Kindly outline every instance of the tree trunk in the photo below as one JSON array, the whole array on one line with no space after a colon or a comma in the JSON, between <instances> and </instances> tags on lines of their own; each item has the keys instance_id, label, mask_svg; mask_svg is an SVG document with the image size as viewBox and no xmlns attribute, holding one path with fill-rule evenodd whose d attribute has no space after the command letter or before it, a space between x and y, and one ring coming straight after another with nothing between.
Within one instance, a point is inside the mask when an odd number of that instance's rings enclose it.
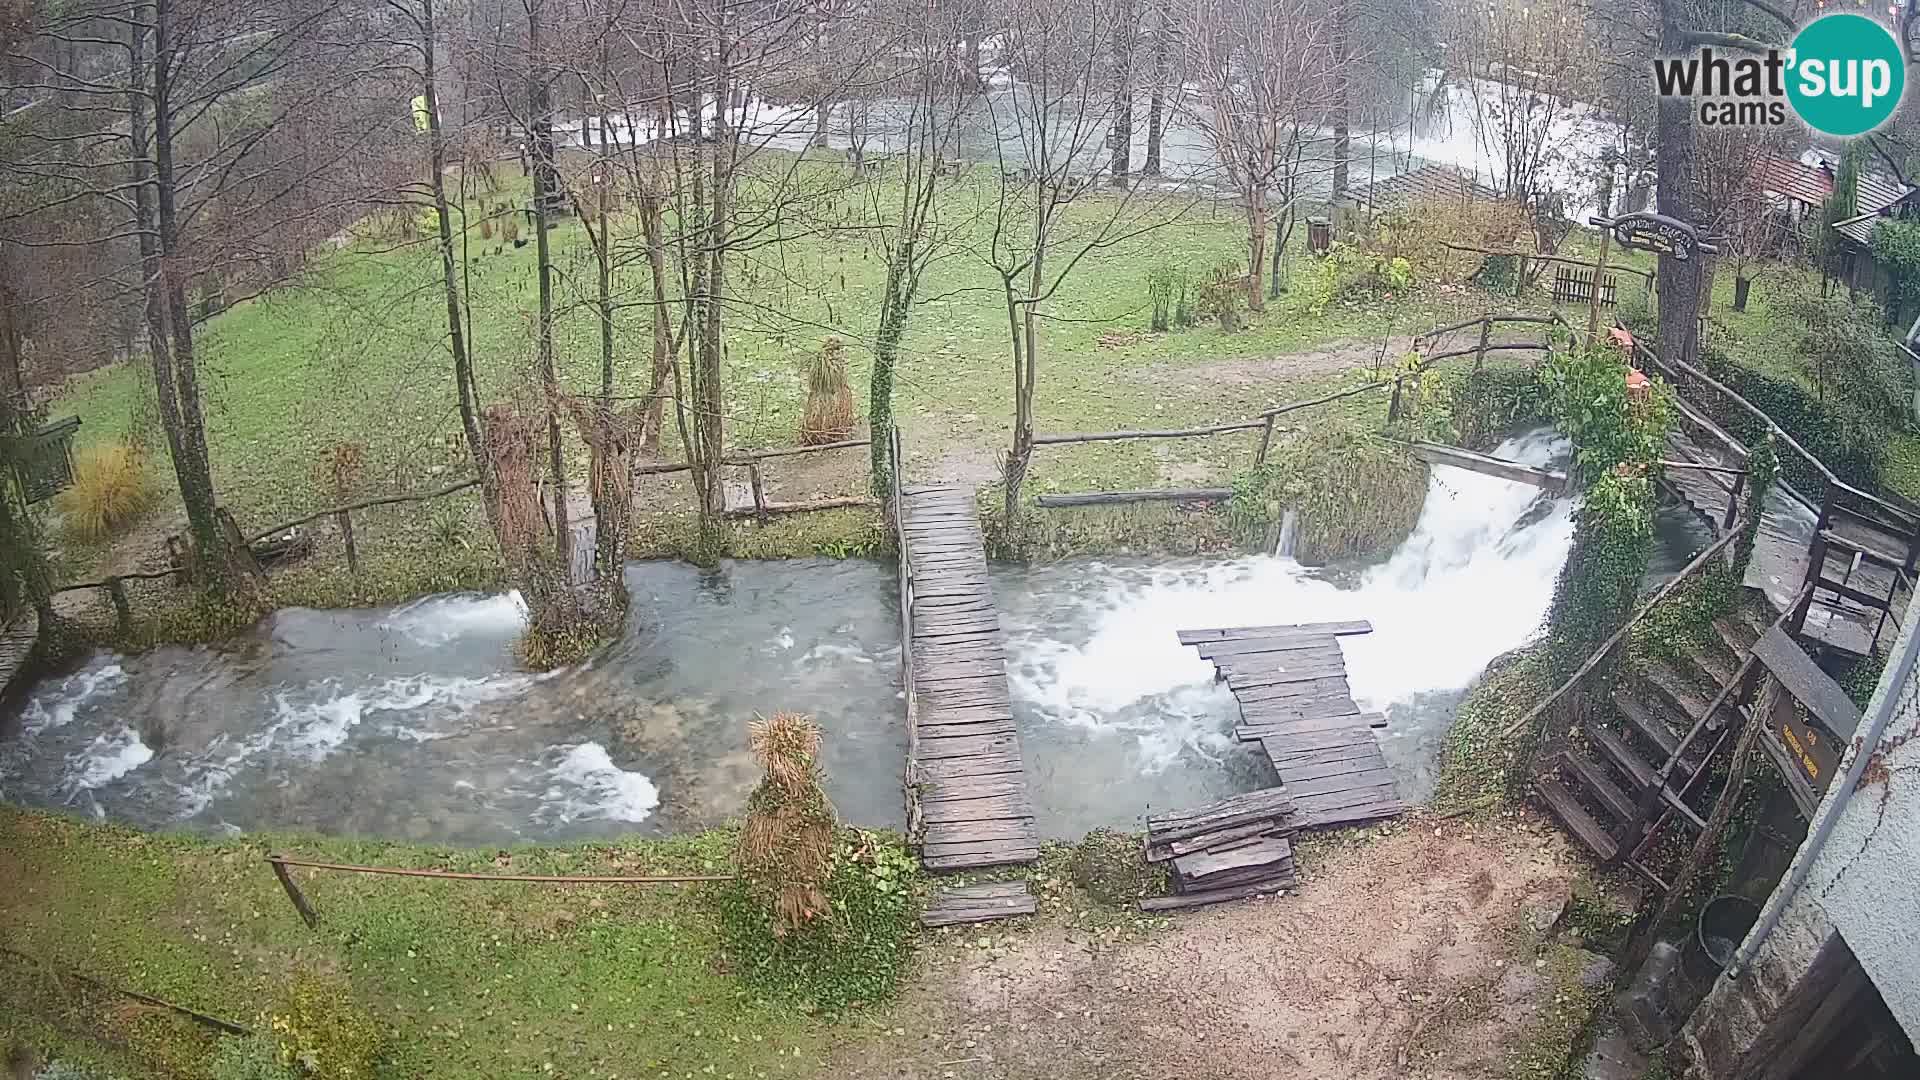
<instances>
[{"instance_id":1,"label":"tree trunk","mask_svg":"<svg viewBox=\"0 0 1920 1080\"><path fill-rule=\"evenodd\" d=\"M435 210L450 349L463 434L481 487L490 525L494 520L498 494L481 427L472 361L464 331L461 293L458 285L450 208L445 186L446 144L439 109L437 82L437 35L434 0L423 0L423 90L428 116L430 143L430 182Z\"/></svg>"},{"instance_id":2,"label":"tree trunk","mask_svg":"<svg viewBox=\"0 0 1920 1080\"><path fill-rule=\"evenodd\" d=\"M659 195L646 188L640 194L640 210L652 286L652 363L649 396L642 422L641 448L649 453L657 453L663 420L665 381L674 357L666 288L667 278L666 250L662 200Z\"/></svg>"},{"instance_id":3,"label":"tree trunk","mask_svg":"<svg viewBox=\"0 0 1920 1080\"><path fill-rule=\"evenodd\" d=\"M1154 35L1154 65L1149 98L1145 158L1141 172L1142 177L1159 177L1162 173L1163 112L1165 108L1164 93L1167 85L1169 40L1167 11L1164 2L1157 10L1157 20Z\"/></svg>"},{"instance_id":4,"label":"tree trunk","mask_svg":"<svg viewBox=\"0 0 1920 1080\"><path fill-rule=\"evenodd\" d=\"M897 308L895 299L899 286L896 277L900 272L897 267L889 270L887 293L875 342L869 392L870 460L870 489L875 498L890 497L892 480L889 444L894 424L891 396L900 343L906 324L906 311Z\"/></svg>"},{"instance_id":5,"label":"tree trunk","mask_svg":"<svg viewBox=\"0 0 1920 1080\"><path fill-rule=\"evenodd\" d=\"M1339 221L1338 206L1348 197L1351 148L1350 138L1349 9L1346 0L1337 0L1333 12L1333 61L1335 65L1331 122L1333 132L1332 155L1332 197L1335 204L1335 221Z\"/></svg>"},{"instance_id":6,"label":"tree trunk","mask_svg":"<svg viewBox=\"0 0 1920 1080\"><path fill-rule=\"evenodd\" d=\"M1736 270L1735 285L1733 304L1733 310L1743 314L1747 309L1752 280L1740 270Z\"/></svg>"},{"instance_id":7,"label":"tree trunk","mask_svg":"<svg viewBox=\"0 0 1920 1080\"><path fill-rule=\"evenodd\" d=\"M1254 312L1264 312L1266 295L1260 284L1261 268L1267 265L1267 233L1269 214L1264 186L1256 183L1248 192L1247 207L1248 235L1250 254L1246 287L1249 309Z\"/></svg>"},{"instance_id":8,"label":"tree trunk","mask_svg":"<svg viewBox=\"0 0 1920 1080\"><path fill-rule=\"evenodd\" d=\"M529 76L529 123L533 130L533 225L535 233L538 289L537 364L548 404L547 411L549 466L553 482L552 517L557 561L563 569L571 563L571 535L568 517L568 486L564 463L558 383L554 355L552 262L548 223L549 204L557 192L547 80L551 77L541 58L540 18L542 3L537 1L528 6L528 44L532 67Z\"/></svg>"},{"instance_id":9,"label":"tree trunk","mask_svg":"<svg viewBox=\"0 0 1920 1080\"><path fill-rule=\"evenodd\" d=\"M1655 153L1657 196L1660 213L1684 221L1693 220L1693 122L1690 99L1675 96L1659 98L1656 108L1657 129ZM1657 265L1657 291L1659 298L1658 352L1665 360L1691 362L1697 357L1699 295L1699 273L1692 260L1684 262L1662 255ZM1671 8L1663 4L1661 55L1682 55L1688 47L1684 32Z\"/></svg>"},{"instance_id":10,"label":"tree trunk","mask_svg":"<svg viewBox=\"0 0 1920 1080\"><path fill-rule=\"evenodd\" d=\"M163 408L176 474L193 541L195 578L215 591L247 596L255 590L257 569L231 546L220 521L199 394L191 319L187 307L176 203L177 192L173 158L173 122L170 79L181 58L172 53L170 0L160 0L149 8L153 16L154 62L152 66L152 156L157 254L157 276L150 280L149 315L163 314L166 325L154 335L171 354L165 381L173 399L173 409Z\"/></svg>"},{"instance_id":11,"label":"tree trunk","mask_svg":"<svg viewBox=\"0 0 1920 1080\"><path fill-rule=\"evenodd\" d=\"M1286 208L1274 218L1274 240L1270 260L1271 264L1269 294L1269 298L1279 298L1285 290L1285 283L1283 254L1290 230L1293 213L1293 201L1289 196Z\"/></svg>"},{"instance_id":12,"label":"tree trunk","mask_svg":"<svg viewBox=\"0 0 1920 1080\"><path fill-rule=\"evenodd\" d=\"M594 237L597 269L596 298L600 327L600 401L596 416L598 445L591 448L595 475L590 477L594 504L596 549L596 567L601 581L617 588L621 583L624 531L629 512L623 480L629 467L627 433L621 430L614 399L615 361L610 222L612 163L603 115L600 157L596 174L598 226ZM607 47L603 40L601 60L603 78L611 71Z\"/></svg>"},{"instance_id":13,"label":"tree trunk","mask_svg":"<svg viewBox=\"0 0 1920 1080\"><path fill-rule=\"evenodd\" d=\"M1129 2L1123 0L1117 6L1111 38L1111 62L1113 66L1113 112L1108 138L1111 154L1111 186L1126 189L1131 165L1132 72L1131 67L1132 10Z\"/></svg>"}]
</instances>

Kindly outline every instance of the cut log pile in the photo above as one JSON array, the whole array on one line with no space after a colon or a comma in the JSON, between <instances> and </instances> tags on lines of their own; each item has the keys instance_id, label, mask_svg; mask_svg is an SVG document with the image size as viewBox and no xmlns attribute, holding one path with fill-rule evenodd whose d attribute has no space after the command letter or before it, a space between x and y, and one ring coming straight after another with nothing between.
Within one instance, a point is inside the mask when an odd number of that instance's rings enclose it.
<instances>
[{"instance_id":1,"label":"cut log pile","mask_svg":"<svg viewBox=\"0 0 1920 1080\"><path fill-rule=\"evenodd\" d=\"M1198 809L1149 816L1145 856L1149 863L1170 863L1176 895L1142 900L1141 910L1151 912L1177 910L1274 892L1298 884L1290 839L1295 831L1293 800L1282 788L1271 788L1236 796Z\"/></svg>"}]
</instances>

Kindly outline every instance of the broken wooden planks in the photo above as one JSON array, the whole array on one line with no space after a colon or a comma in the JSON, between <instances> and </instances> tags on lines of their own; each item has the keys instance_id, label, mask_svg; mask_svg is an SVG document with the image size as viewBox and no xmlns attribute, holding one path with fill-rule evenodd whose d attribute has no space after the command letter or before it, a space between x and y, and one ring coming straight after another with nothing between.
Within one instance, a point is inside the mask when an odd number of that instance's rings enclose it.
<instances>
[{"instance_id":1,"label":"broken wooden planks","mask_svg":"<svg viewBox=\"0 0 1920 1080\"><path fill-rule=\"evenodd\" d=\"M998 613L992 598L981 535L971 493L955 486L904 488L897 512L907 569L910 642L908 669L913 695L909 774L916 784L917 820L923 865L930 870L954 870L1030 862L1038 857L1039 845L1012 713Z\"/></svg>"},{"instance_id":2,"label":"broken wooden planks","mask_svg":"<svg viewBox=\"0 0 1920 1080\"><path fill-rule=\"evenodd\" d=\"M1249 888L1268 892L1293 885L1296 877L1290 840L1296 807L1290 794L1276 788L1241 794L1204 807L1149 816L1145 852L1147 862L1170 862L1176 897L1142 901L1142 910L1167 910L1236 898Z\"/></svg>"},{"instance_id":3,"label":"broken wooden planks","mask_svg":"<svg viewBox=\"0 0 1920 1080\"><path fill-rule=\"evenodd\" d=\"M1031 894L1028 881L1021 880L949 887L937 890L921 917L922 926L930 928L980 922L1031 914L1037 910L1037 899Z\"/></svg>"},{"instance_id":4,"label":"broken wooden planks","mask_svg":"<svg viewBox=\"0 0 1920 1080\"><path fill-rule=\"evenodd\" d=\"M1281 781L1280 789L1294 802L1288 825L1299 829L1327 828L1382 820L1404 812L1395 780L1370 729L1386 724L1382 714L1363 713L1351 695L1337 636L1371 631L1369 622L1346 622L1179 631L1179 639L1211 661L1242 707L1242 722L1234 729L1239 740L1260 742Z\"/></svg>"}]
</instances>

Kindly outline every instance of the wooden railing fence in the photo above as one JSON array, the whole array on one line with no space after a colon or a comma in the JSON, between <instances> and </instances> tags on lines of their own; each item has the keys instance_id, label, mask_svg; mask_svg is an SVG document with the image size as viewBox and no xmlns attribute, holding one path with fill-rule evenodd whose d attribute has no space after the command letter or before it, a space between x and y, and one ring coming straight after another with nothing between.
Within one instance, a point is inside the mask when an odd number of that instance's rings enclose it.
<instances>
[{"instance_id":1,"label":"wooden railing fence","mask_svg":"<svg viewBox=\"0 0 1920 1080\"><path fill-rule=\"evenodd\" d=\"M1114 431L1036 435L1031 442L1035 447L1070 445L1119 440L1186 439L1254 429L1261 432L1254 448L1253 465L1266 464L1276 434L1288 434L1294 429L1276 426L1278 418L1380 391L1391 391L1386 420L1390 424L1399 420L1405 411L1402 398L1403 384L1416 383L1435 363L1469 355L1476 357L1474 371L1479 372L1489 352L1547 352L1552 347L1548 341L1492 341L1495 326L1509 324L1568 327L1560 315L1486 315L1429 331L1412 339L1415 352L1431 348L1447 335L1476 326L1481 330L1476 345L1422 356L1421 363L1413 370L1311 398L1269 408L1244 419L1182 429ZM1164 501L1220 502L1231 497L1231 488L1209 487L1087 492L1037 495L1033 502L1041 509Z\"/></svg>"},{"instance_id":2,"label":"wooden railing fence","mask_svg":"<svg viewBox=\"0 0 1920 1080\"><path fill-rule=\"evenodd\" d=\"M722 458L723 465L748 469L753 506L726 510L727 517L752 517L757 524L765 524L772 515L798 513L840 508L877 506L876 500L866 496L840 496L801 502L774 503L766 498L762 463L766 460L870 445L870 439L851 439L816 445L731 453ZM467 478L430 491L372 497L313 511L243 537L249 546L284 535L300 526L331 518L341 538L349 573L357 575L360 571L361 537L353 522L353 514L377 507L421 503L448 497L478 486L477 478ZM131 628L133 613L127 582L181 579L187 572L186 566L179 564L156 569L125 572L56 587L51 594L100 589L113 608L117 626L125 633ZM683 462L634 466L634 476L671 474L690 470L691 466ZM554 524L549 516L547 524L550 531ZM541 499L544 512L549 500Z\"/></svg>"},{"instance_id":3,"label":"wooden railing fence","mask_svg":"<svg viewBox=\"0 0 1920 1080\"><path fill-rule=\"evenodd\" d=\"M903 782L907 808L907 836L914 840L921 835L921 811L919 797L919 779L916 769L919 758L918 733L918 706L913 643L913 619L915 604L915 578L910 549L901 519L904 463L903 441L898 426L892 426L888 438L888 453L891 490L889 512L897 546L901 655L900 667L908 744Z\"/></svg>"},{"instance_id":4,"label":"wooden railing fence","mask_svg":"<svg viewBox=\"0 0 1920 1080\"><path fill-rule=\"evenodd\" d=\"M320 920L318 911L293 879L290 868L380 876L420 878L445 881L579 885L646 885L724 882L736 879L734 875L560 875L462 872L426 869L379 867L297 859L274 854L264 857L296 911L309 928L316 927Z\"/></svg>"}]
</instances>

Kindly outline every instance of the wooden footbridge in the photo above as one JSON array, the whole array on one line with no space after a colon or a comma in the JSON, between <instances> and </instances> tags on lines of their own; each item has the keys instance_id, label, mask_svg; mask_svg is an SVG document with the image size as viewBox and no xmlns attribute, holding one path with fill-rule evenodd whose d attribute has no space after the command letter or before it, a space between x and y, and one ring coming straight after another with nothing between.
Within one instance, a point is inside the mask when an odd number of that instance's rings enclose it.
<instances>
[{"instance_id":1,"label":"wooden footbridge","mask_svg":"<svg viewBox=\"0 0 1920 1080\"><path fill-rule=\"evenodd\" d=\"M923 865L930 870L956 870L1029 863L1039 857L1039 841L1027 788L1019 737L1014 728L1000 624L991 592L977 512L971 492L959 486L903 487L897 485L896 514L901 543L901 598L903 618L903 676L908 700L909 748L907 776L910 833L919 840Z\"/></svg>"}]
</instances>

